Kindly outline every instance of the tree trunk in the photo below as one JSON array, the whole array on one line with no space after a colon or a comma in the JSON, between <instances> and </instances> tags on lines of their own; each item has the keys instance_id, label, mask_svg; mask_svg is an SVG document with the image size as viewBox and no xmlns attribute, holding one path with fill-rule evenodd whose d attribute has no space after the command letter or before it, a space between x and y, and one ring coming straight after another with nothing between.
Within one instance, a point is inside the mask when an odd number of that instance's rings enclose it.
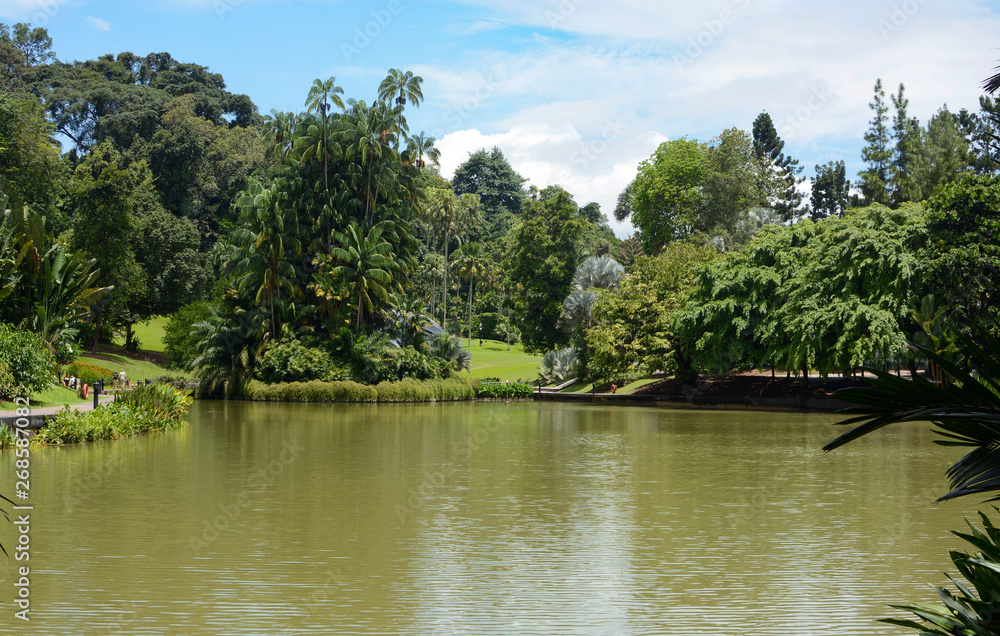
<instances>
[{"instance_id":1,"label":"tree trunk","mask_svg":"<svg viewBox=\"0 0 1000 636\"><path fill-rule=\"evenodd\" d=\"M94 337L92 347L92 353L97 353L100 330L102 325L104 301L103 298L97 305L96 307L94 323Z\"/></svg>"},{"instance_id":2,"label":"tree trunk","mask_svg":"<svg viewBox=\"0 0 1000 636\"><path fill-rule=\"evenodd\" d=\"M804 362L802 369L803 377L803 390L801 398L801 408L804 409L808 408L809 385L808 366Z\"/></svg>"},{"instance_id":3,"label":"tree trunk","mask_svg":"<svg viewBox=\"0 0 1000 636\"><path fill-rule=\"evenodd\" d=\"M435 320L437 319L436 312L436 281L432 274L432 292L430 296L430 309L432 318Z\"/></svg>"},{"instance_id":4,"label":"tree trunk","mask_svg":"<svg viewBox=\"0 0 1000 636\"><path fill-rule=\"evenodd\" d=\"M442 328L447 332L447 295L448 291L447 284L448 256L448 237L446 231L444 250L444 265L443 288L443 300L442 298L443 315Z\"/></svg>"},{"instance_id":5,"label":"tree trunk","mask_svg":"<svg viewBox=\"0 0 1000 636\"><path fill-rule=\"evenodd\" d=\"M125 347L126 351L129 351L133 336L132 331L133 333L133 324L130 322L126 324L126 334Z\"/></svg>"},{"instance_id":6,"label":"tree trunk","mask_svg":"<svg viewBox=\"0 0 1000 636\"><path fill-rule=\"evenodd\" d=\"M474 278L470 277L469 300L468 318L469 322L468 324L469 346L470 352L472 348L472 302L473 298Z\"/></svg>"}]
</instances>

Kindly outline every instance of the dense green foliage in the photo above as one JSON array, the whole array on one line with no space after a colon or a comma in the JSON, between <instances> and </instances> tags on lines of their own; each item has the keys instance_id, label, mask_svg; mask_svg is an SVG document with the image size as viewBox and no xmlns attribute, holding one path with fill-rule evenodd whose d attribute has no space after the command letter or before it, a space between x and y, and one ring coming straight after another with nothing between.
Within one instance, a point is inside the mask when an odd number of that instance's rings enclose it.
<instances>
[{"instance_id":1,"label":"dense green foliage","mask_svg":"<svg viewBox=\"0 0 1000 636\"><path fill-rule=\"evenodd\" d=\"M57 444L66 444L116 439L132 435L177 428L184 425L184 417L191 399L172 387L156 384L137 388L120 401L87 412L62 409L52 419L33 439L33 443L42 445Z\"/></svg>"},{"instance_id":2,"label":"dense green foliage","mask_svg":"<svg viewBox=\"0 0 1000 636\"><path fill-rule=\"evenodd\" d=\"M42 390L50 383L55 363L53 353L45 341L36 333L18 329L6 324L0 323L0 399L7 399L15 397L23 397Z\"/></svg>"}]
</instances>

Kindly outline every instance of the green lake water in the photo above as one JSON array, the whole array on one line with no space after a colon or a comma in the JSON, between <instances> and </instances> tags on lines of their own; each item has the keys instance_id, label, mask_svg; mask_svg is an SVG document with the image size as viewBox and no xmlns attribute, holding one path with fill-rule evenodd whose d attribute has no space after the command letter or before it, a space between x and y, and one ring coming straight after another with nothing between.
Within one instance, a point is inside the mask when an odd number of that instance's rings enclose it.
<instances>
[{"instance_id":1,"label":"green lake water","mask_svg":"<svg viewBox=\"0 0 1000 636\"><path fill-rule=\"evenodd\" d=\"M933 600L928 583L942 584L950 565L946 551L964 545L949 533L980 506L977 500L936 505L932 501L947 490L943 471L962 451L936 446L926 425L898 426L827 455L818 449L837 434L836 416L782 413L690 411L553 404L309 405L197 402L183 430L115 442L34 450L31 463L30 623L14 619L15 561L1 558L0 634L156 634L549 635L711 635L906 634L910 631L872 622L878 617L905 616L885 604ZM0 455L3 493L14 490L13 456ZM17 539L16 529L0 521L0 538L9 551Z\"/></svg>"}]
</instances>

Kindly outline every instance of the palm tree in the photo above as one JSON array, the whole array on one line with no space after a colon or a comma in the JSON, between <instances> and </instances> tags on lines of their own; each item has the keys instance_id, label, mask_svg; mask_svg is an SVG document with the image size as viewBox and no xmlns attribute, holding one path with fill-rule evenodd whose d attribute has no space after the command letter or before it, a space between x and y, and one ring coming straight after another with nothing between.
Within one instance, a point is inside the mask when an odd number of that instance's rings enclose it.
<instances>
[{"instance_id":1,"label":"palm tree","mask_svg":"<svg viewBox=\"0 0 1000 636\"><path fill-rule=\"evenodd\" d=\"M608 255L596 257L591 257L585 260L576 270L572 283L573 289L580 291L591 289L613 289L624 274L624 267Z\"/></svg>"},{"instance_id":2,"label":"palm tree","mask_svg":"<svg viewBox=\"0 0 1000 636\"><path fill-rule=\"evenodd\" d=\"M342 88L334 84L336 78L331 76L324 82L319 79L315 79L306 99L307 114L316 110L320 111L322 120L322 135L314 151L322 156L324 171L324 190L329 191L328 174L329 151L327 146L328 142L328 112L332 104L337 106L343 111L345 107L343 100L338 96L344 92Z\"/></svg>"},{"instance_id":3,"label":"palm tree","mask_svg":"<svg viewBox=\"0 0 1000 636\"><path fill-rule=\"evenodd\" d=\"M614 254L617 260L623 264L626 268L630 267L638 257L643 255L644 252L641 240L635 237L631 237L620 244L615 250Z\"/></svg>"},{"instance_id":4,"label":"palm tree","mask_svg":"<svg viewBox=\"0 0 1000 636\"><path fill-rule=\"evenodd\" d=\"M398 157L393 147L401 130L405 135L405 120L401 119L396 109L390 109L383 103L376 103L370 107L363 101L351 101L351 109L348 115L341 119L341 129L339 135L345 158L350 162L356 162L354 189L358 192L363 211L363 223L372 222L377 210L380 196L383 200L388 193L383 185L396 179L396 175L390 168Z\"/></svg>"},{"instance_id":5,"label":"palm tree","mask_svg":"<svg viewBox=\"0 0 1000 636\"><path fill-rule=\"evenodd\" d=\"M431 290L429 306L432 318L436 319L436 299L437 285L438 281L444 280L445 272L445 260L441 254L430 253L425 257L422 269L423 274L430 280L432 289Z\"/></svg>"},{"instance_id":6,"label":"palm tree","mask_svg":"<svg viewBox=\"0 0 1000 636\"><path fill-rule=\"evenodd\" d=\"M235 236L239 246L230 259L229 270L237 275L236 288L242 291L249 289L255 291L255 302L267 306L271 318L270 327L273 339L281 339L281 330L276 309L276 302L285 290L291 298L301 296L302 292L296 284L296 273L292 262L302 248L298 236L298 220L294 209L284 207L284 198L271 189L265 189L256 184L250 187L239 201L241 229L236 232Z\"/></svg>"},{"instance_id":7,"label":"palm tree","mask_svg":"<svg viewBox=\"0 0 1000 636\"><path fill-rule=\"evenodd\" d=\"M445 332L440 332L430 341L429 345L432 355L440 358L448 362L456 371L466 370L471 372L471 354L468 350L463 348L460 343L460 339Z\"/></svg>"},{"instance_id":8,"label":"palm tree","mask_svg":"<svg viewBox=\"0 0 1000 636\"><path fill-rule=\"evenodd\" d=\"M389 286L392 282L391 271L398 269L398 265L393 258L391 245L381 238L386 225L382 223L373 226L366 234L356 222L351 222L344 233L336 233L335 237L339 245L331 250L331 258L339 264L331 270L331 274L352 289L357 305L356 332L360 330L361 323L364 318L366 308L369 313L374 313L376 306L375 299L385 304L389 298Z\"/></svg>"},{"instance_id":9,"label":"palm tree","mask_svg":"<svg viewBox=\"0 0 1000 636\"><path fill-rule=\"evenodd\" d=\"M421 168L425 167L425 163L423 159L425 155L437 166L440 160L440 151L434 147L436 140L434 137L428 137L423 130L418 135L411 137L408 141L407 153L411 156L416 156L415 164L417 168Z\"/></svg>"},{"instance_id":10,"label":"palm tree","mask_svg":"<svg viewBox=\"0 0 1000 636\"><path fill-rule=\"evenodd\" d=\"M453 265L458 270L459 276L469 281L468 310L468 328L469 350L472 346L472 322L473 292L476 280L486 275L488 271L488 262L484 257L481 247L478 243L468 243L455 253L458 258Z\"/></svg>"},{"instance_id":11,"label":"palm tree","mask_svg":"<svg viewBox=\"0 0 1000 636\"><path fill-rule=\"evenodd\" d=\"M399 106L405 106L408 99L412 102L413 106L418 107L423 97L421 89L422 77L416 76L410 71L403 72L399 69L393 68L389 70L387 77L381 83L378 90L378 99L388 102L393 101Z\"/></svg>"},{"instance_id":12,"label":"palm tree","mask_svg":"<svg viewBox=\"0 0 1000 636\"><path fill-rule=\"evenodd\" d=\"M428 224L435 228L442 237L444 256L443 308L444 314L442 326L446 328L447 316L447 287L448 253L451 240L457 238L460 242L471 228L482 223L479 211L480 204L478 195L466 194L459 197L449 188L440 188L429 191L428 202L423 211Z\"/></svg>"},{"instance_id":13,"label":"palm tree","mask_svg":"<svg viewBox=\"0 0 1000 636\"><path fill-rule=\"evenodd\" d=\"M299 122L297 114L289 112L282 112L272 109L269 115L265 115L262 128L267 145L266 156L271 157L276 156L282 160L293 147L294 134Z\"/></svg>"},{"instance_id":14,"label":"palm tree","mask_svg":"<svg viewBox=\"0 0 1000 636\"><path fill-rule=\"evenodd\" d=\"M263 351L264 341L256 337L261 328L260 314L240 310L231 318L222 317L213 308L213 314L207 320L193 324L192 330L197 341L194 358L187 368L196 372L199 381L198 394L232 396L237 394L251 377L256 361Z\"/></svg>"}]
</instances>

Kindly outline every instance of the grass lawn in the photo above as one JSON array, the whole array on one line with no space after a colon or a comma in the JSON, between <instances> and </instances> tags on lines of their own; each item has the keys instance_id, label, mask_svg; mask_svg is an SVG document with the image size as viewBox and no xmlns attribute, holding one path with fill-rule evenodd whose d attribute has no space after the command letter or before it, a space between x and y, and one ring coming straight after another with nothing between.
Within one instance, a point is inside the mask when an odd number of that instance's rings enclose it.
<instances>
[{"instance_id":1,"label":"grass lawn","mask_svg":"<svg viewBox=\"0 0 1000 636\"><path fill-rule=\"evenodd\" d=\"M153 317L146 323L138 324L133 327L134 335L140 340L140 352L145 351L160 353L162 354L164 349L162 339L164 335L164 329L169 317Z\"/></svg>"},{"instance_id":2,"label":"grass lawn","mask_svg":"<svg viewBox=\"0 0 1000 636\"><path fill-rule=\"evenodd\" d=\"M92 397L84 400L77 397L76 391L59 385L55 385L44 391L31 397L30 402L30 407L35 408L56 407L66 405L71 405L92 402ZM14 410L20 406L10 402L0 402L0 411L7 411Z\"/></svg>"},{"instance_id":3,"label":"grass lawn","mask_svg":"<svg viewBox=\"0 0 1000 636\"><path fill-rule=\"evenodd\" d=\"M89 353L78 356L77 361L96 365L109 369L113 372L123 370L129 379L135 381L146 379L153 379L164 375L190 377L190 373L182 370L168 369L153 362L142 360L137 360L109 351L103 350L95 356Z\"/></svg>"},{"instance_id":4,"label":"grass lawn","mask_svg":"<svg viewBox=\"0 0 1000 636\"><path fill-rule=\"evenodd\" d=\"M538 366L541 362L542 356L525 354L521 344L511 345L509 352L505 341L484 340L481 347L478 339L473 338L471 352L472 356L471 367L471 378L498 377L502 380L515 381L519 379L530 381L534 381L538 374ZM468 339L462 339L463 346L467 346Z\"/></svg>"}]
</instances>

